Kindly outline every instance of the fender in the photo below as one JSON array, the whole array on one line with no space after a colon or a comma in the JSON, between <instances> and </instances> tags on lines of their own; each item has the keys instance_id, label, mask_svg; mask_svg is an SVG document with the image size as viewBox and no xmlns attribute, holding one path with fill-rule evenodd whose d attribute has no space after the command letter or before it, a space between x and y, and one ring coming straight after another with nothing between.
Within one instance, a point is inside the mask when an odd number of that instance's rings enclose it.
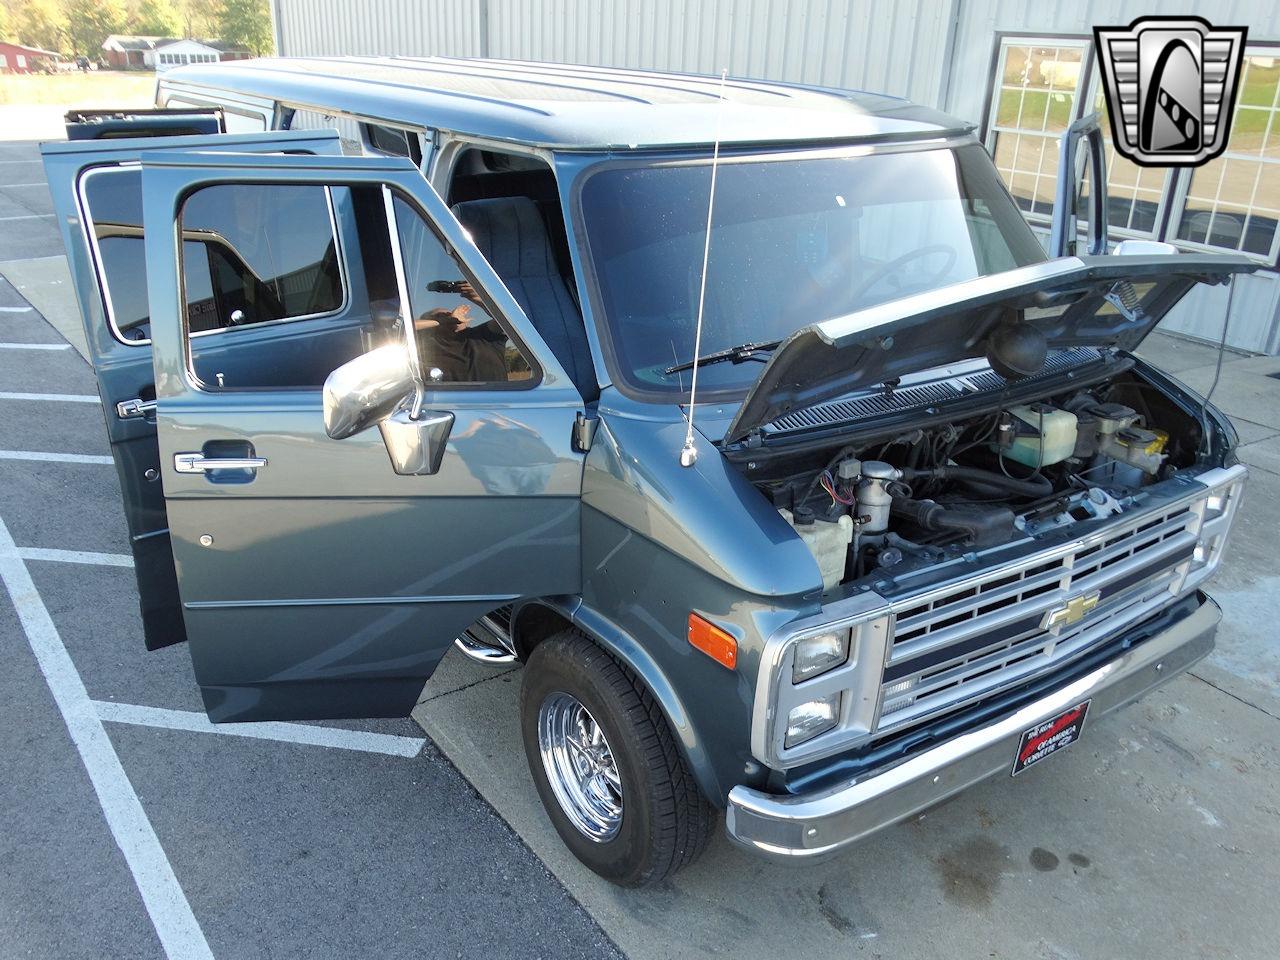
<instances>
[{"instance_id":1,"label":"fender","mask_svg":"<svg viewBox=\"0 0 1280 960\"><path fill-rule=\"evenodd\" d=\"M580 596L543 598L536 602L554 611L581 629L616 656L639 677L660 705L704 795L717 807L724 808L728 789L721 783L706 747L697 734L681 699L667 676L642 645L601 613L586 605Z\"/></svg>"}]
</instances>

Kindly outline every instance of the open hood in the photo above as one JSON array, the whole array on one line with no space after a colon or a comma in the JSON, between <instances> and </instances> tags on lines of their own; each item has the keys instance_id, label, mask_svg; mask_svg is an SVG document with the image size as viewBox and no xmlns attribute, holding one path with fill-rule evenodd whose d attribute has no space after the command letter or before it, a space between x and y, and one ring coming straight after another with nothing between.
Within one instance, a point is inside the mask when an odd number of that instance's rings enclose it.
<instances>
[{"instance_id":1,"label":"open hood","mask_svg":"<svg viewBox=\"0 0 1280 960\"><path fill-rule=\"evenodd\" d=\"M1154 254L1065 257L959 283L800 328L778 347L743 401L723 440L732 444L785 414L915 372L987 355L990 335L1013 322L1024 321L1041 331L1050 349L1086 346L1133 350L1195 283L1222 283L1233 274L1253 272L1259 264L1239 255L1158 253Z\"/></svg>"}]
</instances>

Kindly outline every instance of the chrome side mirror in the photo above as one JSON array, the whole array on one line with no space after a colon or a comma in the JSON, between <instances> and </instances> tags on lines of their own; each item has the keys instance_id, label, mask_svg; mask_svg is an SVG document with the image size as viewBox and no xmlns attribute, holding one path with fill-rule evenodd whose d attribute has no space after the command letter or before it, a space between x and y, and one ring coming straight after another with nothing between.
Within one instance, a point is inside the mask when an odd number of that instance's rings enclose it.
<instances>
[{"instance_id":1,"label":"chrome side mirror","mask_svg":"<svg viewBox=\"0 0 1280 960\"><path fill-rule=\"evenodd\" d=\"M395 343L377 348L350 361L333 371L326 379L323 390L323 407L325 431L330 438L337 440L348 438L385 419L404 401L414 394L416 386L405 347L401 344Z\"/></svg>"}]
</instances>

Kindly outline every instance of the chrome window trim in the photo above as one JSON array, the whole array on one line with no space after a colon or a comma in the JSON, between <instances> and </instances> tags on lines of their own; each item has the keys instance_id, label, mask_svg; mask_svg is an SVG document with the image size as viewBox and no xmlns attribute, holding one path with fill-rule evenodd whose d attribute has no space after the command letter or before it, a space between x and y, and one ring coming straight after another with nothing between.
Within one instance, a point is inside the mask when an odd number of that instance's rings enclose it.
<instances>
[{"instance_id":1,"label":"chrome window trim","mask_svg":"<svg viewBox=\"0 0 1280 960\"><path fill-rule=\"evenodd\" d=\"M97 165L86 169L79 176L76 191L82 234L89 249L108 327L114 338L123 345L129 347L150 347L151 338L131 340L125 338L117 323L109 285L87 195L87 183L92 176L107 173L120 173L140 168L138 160ZM242 329L255 329L339 315L349 308L351 301L350 284L346 258L347 252L339 231L331 187L324 185L331 235L334 239L342 298L338 307L331 311L288 317L248 325ZM182 325L184 339L222 334L238 328L224 327L190 333L187 323L187 307L183 282ZM181 232L181 213L174 225L178 233L177 250L182 251ZM182 255L179 251L178 262L179 280L184 281Z\"/></svg>"}]
</instances>

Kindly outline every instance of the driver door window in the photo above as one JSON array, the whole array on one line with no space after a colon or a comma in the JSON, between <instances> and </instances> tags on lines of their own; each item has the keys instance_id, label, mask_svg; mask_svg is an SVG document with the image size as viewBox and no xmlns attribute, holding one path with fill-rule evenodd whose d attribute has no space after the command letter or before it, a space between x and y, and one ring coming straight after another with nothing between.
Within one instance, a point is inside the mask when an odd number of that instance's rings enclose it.
<instances>
[{"instance_id":1,"label":"driver door window","mask_svg":"<svg viewBox=\"0 0 1280 960\"><path fill-rule=\"evenodd\" d=\"M416 339L426 380L436 384L528 384L534 377L532 365L439 238L410 205L398 197L393 201L409 298L410 316L414 319Z\"/></svg>"}]
</instances>

